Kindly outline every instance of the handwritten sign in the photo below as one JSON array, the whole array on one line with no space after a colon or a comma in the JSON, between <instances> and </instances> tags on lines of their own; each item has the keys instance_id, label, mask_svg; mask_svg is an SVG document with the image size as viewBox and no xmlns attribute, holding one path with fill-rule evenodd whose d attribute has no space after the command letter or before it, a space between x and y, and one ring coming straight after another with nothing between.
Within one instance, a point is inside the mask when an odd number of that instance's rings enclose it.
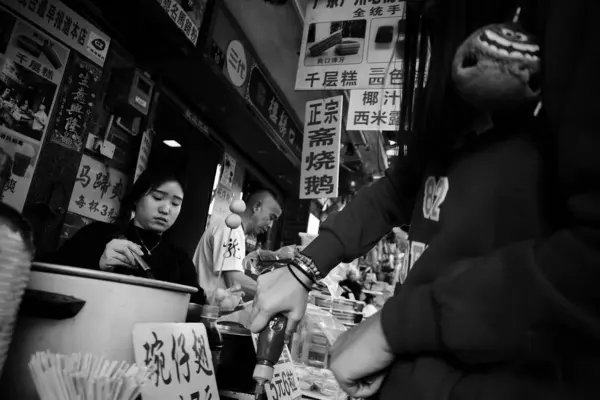
<instances>
[{"instance_id":1,"label":"handwritten sign","mask_svg":"<svg viewBox=\"0 0 600 400\"><path fill-rule=\"evenodd\" d=\"M273 378L270 383L265 384L265 390L268 400L288 400L297 399L302 396L291 355L286 344L284 348L278 362L274 367L274 373ZM255 351L257 348L258 334L254 334L252 335Z\"/></svg>"},{"instance_id":2,"label":"handwritten sign","mask_svg":"<svg viewBox=\"0 0 600 400\"><path fill-rule=\"evenodd\" d=\"M151 383L142 390L143 400L219 400L215 374L212 362L211 353L204 325L200 323L195 324L183 323L158 323L154 324L138 324L133 327L133 338L135 358L138 365L154 366L156 370Z\"/></svg>"},{"instance_id":3,"label":"handwritten sign","mask_svg":"<svg viewBox=\"0 0 600 400\"><path fill-rule=\"evenodd\" d=\"M139 152L138 157L134 179L134 183L138 179L141 174L146 170L151 151L152 145L154 138L154 131L150 130L146 130L143 134Z\"/></svg>"},{"instance_id":4,"label":"handwritten sign","mask_svg":"<svg viewBox=\"0 0 600 400\"><path fill-rule=\"evenodd\" d=\"M119 215L120 204L128 184L128 180L126 176L120 172L112 168L108 168L100 162L86 155L83 155L79 168L74 188L71 197L68 210L72 212L95 220L112 223Z\"/></svg>"},{"instance_id":5,"label":"handwritten sign","mask_svg":"<svg viewBox=\"0 0 600 400\"><path fill-rule=\"evenodd\" d=\"M73 72L68 78L62 90L63 94L51 135L50 140L67 148L80 152L83 150L83 144L88 132L88 124L91 118L93 109L96 99L101 87L100 80L102 72L101 68L90 62L81 58L74 63Z\"/></svg>"},{"instance_id":6,"label":"handwritten sign","mask_svg":"<svg viewBox=\"0 0 600 400\"><path fill-rule=\"evenodd\" d=\"M346 127L347 130L361 130L372 131L376 130L387 131L394 131L399 129L400 119L401 89L381 89L377 90L350 90L350 96L349 109Z\"/></svg>"},{"instance_id":7,"label":"handwritten sign","mask_svg":"<svg viewBox=\"0 0 600 400\"><path fill-rule=\"evenodd\" d=\"M107 56L110 43L110 38L82 17L66 6L58 0L46 0L42 1L32 0L27 1L23 0L3 0L2 3L11 8L42 28L101 67L103 66Z\"/></svg>"},{"instance_id":8,"label":"handwritten sign","mask_svg":"<svg viewBox=\"0 0 600 400\"><path fill-rule=\"evenodd\" d=\"M340 155L341 125L343 102L343 96L338 96L306 102L305 125L305 131L303 140L300 188L300 199L314 199L338 197Z\"/></svg>"},{"instance_id":9,"label":"handwritten sign","mask_svg":"<svg viewBox=\"0 0 600 400\"><path fill-rule=\"evenodd\" d=\"M295 88L299 90L312 90L401 88L403 78L402 61L404 57L405 19L405 0L356 0L352 1L308 1Z\"/></svg>"}]
</instances>

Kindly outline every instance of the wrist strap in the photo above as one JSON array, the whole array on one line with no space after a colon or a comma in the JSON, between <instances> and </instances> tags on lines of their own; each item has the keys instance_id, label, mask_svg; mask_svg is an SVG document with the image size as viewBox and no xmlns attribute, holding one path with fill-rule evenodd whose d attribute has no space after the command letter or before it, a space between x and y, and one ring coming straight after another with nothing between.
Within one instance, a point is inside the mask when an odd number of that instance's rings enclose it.
<instances>
[{"instance_id":1,"label":"wrist strap","mask_svg":"<svg viewBox=\"0 0 600 400\"><path fill-rule=\"evenodd\" d=\"M288 268L293 277L305 288L307 292L309 292L311 291L309 287L297 276L293 270L292 265L288 265Z\"/></svg>"}]
</instances>

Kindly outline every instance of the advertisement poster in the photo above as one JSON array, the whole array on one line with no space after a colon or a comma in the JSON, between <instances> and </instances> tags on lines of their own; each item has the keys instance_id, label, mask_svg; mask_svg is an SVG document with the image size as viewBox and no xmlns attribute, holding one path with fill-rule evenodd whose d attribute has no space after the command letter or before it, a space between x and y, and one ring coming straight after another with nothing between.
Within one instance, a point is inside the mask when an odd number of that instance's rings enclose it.
<instances>
[{"instance_id":1,"label":"advertisement poster","mask_svg":"<svg viewBox=\"0 0 600 400\"><path fill-rule=\"evenodd\" d=\"M101 67L104 65L110 44L110 38L72 10L58 0L2 0L2 4L6 5L61 41L92 61Z\"/></svg>"},{"instance_id":2,"label":"advertisement poster","mask_svg":"<svg viewBox=\"0 0 600 400\"><path fill-rule=\"evenodd\" d=\"M83 155L79 168L75 184L69 204L68 211L89 218L99 221L111 223L115 221L119 214L121 201L128 184L128 180L126 176L117 170L112 168L108 168L102 163L86 155Z\"/></svg>"},{"instance_id":3,"label":"advertisement poster","mask_svg":"<svg viewBox=\"0 0 600 400\"><path fill-rule=\"evenodd\" d=\"M55 119L56 119L50 137L51 142L59 144L67 148L80 152L83 150L88 131L88 124L90 120L97 95L101 89L100 80L102 72L101 68L89 61L80 57L73 64L73 70L63 86L62 93L63 95Z\"/></svg>"},{"instance_id":4,"label":"advertisement poster","mask_svg":"<svg viewBox=\"0 0 600 400\"><path fill-rule=\"evenodd\" d=\"M34 27L17 18L7 11L0 9L0 136L0 147L13 157L13 169L11 177L3 189L3 198L5 202L19 210L23 208L38 157L47 129L49 120L69 55L68 49Z\"/></svg>"},{"instance_id":5,"label":"advertisement poster","mask_svg":"<svg viewBox=\"0 0 600 400\"><path fill-rule=\"evenodd\" d=\"M347 130L379 131L394 131L399 129L400 123L400 110L402 90L398 89L360 90L350 90L350 97L349 108L347 116L346 127Z\"/></svg>"},{"instance_id":6,"label":"advertisement poster","mask_svg":"<svg viewBox=\"0 0 600 400\"><path fill-rule=\"evenodd\" d=\"M304 138L303 142L300 187L300 199L316 199L338 197L339 179L341 134L343 108L343 95L329 98L306 102Z\"/></svg>"},{"instance_id":7,"label":"advertisement poster","mask_svg":"<svg viewBox=\"0 0 600 400\"><path fill-rule=\"evenodd\" d=\"M295 88L299 90L366 89L399 88L402 83L402 62L404 55L405 23L405 2L398 0L377 1L370 0L338 1L312 0L308 2Z\"/></svg>"}]
</instances>

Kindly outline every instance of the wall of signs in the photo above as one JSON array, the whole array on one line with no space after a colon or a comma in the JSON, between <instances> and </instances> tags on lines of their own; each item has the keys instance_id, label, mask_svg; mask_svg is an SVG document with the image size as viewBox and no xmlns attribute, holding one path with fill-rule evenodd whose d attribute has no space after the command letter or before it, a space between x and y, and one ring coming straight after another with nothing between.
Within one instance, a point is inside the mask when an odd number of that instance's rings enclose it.
<instances>
[{"instance_id":1,"label":"wall of signs","mask_svg":"<svg viewBox=\"0 0 600 400\"><path fill-rule=\"evenodd\" d=\"M155 370L151 383L143 387L142 394L144 400L218 400L219 397L209 344L205 328L202 323L193 324L185 323L157 323L155 324L138 324L134 326L133 337L135 358L138 365L152 366Z\"/></svg>"},{"instance_id":2,"label":"wall of signs","mask_svg":"<svg viewBox=\"0 0 600 400\"><path fill-rule=\"evenodd\" d=\"M342 115L343 107L343 95L329 98L307 102L305 116L305 126L302 153L300 188L300 199L316 199L334 197L338 197Z\"/></svg>"},{"instance_id":3,"label":"wall of signs","mask_svg":"<svg viewBox=\"0 0 600 400\"><path fill-rule=\"evenodd\" d=\"M346 125L346 130L385 131L394 131L399 129L400 119L400 110L402 89L395 89L363 90L350 90L350 99Z\"/></svg>"},{"instance_id":4,"label":"wall of signs","mask_svg":"<svg viewBox=\"0 0 600 400\"><path fill-rule=\"evenodd\" d=\"M110 44L110 38L76 13L57 0L3 0L2 3L11 8L61 41L86 57L101 67L104 65Z\"/></svg>"},{"instance_id":5,"label":"wall of signs","mask_svg":"<svg viewBox=\"0 0 600 400\"><path fill-rule=\"evenodd\" d=\"M4 202L19 210L23 208L48 125L70 52L70 50L41 31L0 7L0 146L13 160L12 174L0 194Z\"/></svg>"},{"instance_id":6,"label":"wall of signs","mask_svg":"<svg viewBox=\"0 0 600 400\"><path fill-rule=\"evenodd\" d=\"M398 0L309 0L307 7L296 84L296 90L361 89L399 87L402 83L402 60L404 56L404 37L405 27L404 12L405 2Z\"/></svg>"},{"instance_id":7,"label":"wall of signs","mask_svg":"<svg viewBox=\"0 0 600 400\"><path fill-rule=\"evenodd\" d=\"M99 221L111 223L115 221L119 214L121 201L125 193L128 183L127 177L116 169L108 168L102 163L86 155L83 155L79 168L74 188L70 200L68 210L76 214Z\"/></svg>"}]
</instances>

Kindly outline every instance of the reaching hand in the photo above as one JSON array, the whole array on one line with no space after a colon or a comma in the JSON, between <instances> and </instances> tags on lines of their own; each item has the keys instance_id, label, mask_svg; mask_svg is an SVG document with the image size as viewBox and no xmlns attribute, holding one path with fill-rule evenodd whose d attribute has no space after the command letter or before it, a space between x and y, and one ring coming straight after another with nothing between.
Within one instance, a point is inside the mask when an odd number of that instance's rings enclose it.
<instances>
[{"instance_id":1,"label":"reaching hand","mask_svg":"<svg viewBox=\"0 0 600 400\"><path fill-rule=\"evenodd\" d=\"M259 275L257 291L254 301L251 316L251 328L252 332L258 333L265 327L272 317L279 313L285 314L288 319L286 334L289 335L294 331L297 325L303 317L306 309L307 304L308 292L302 285L290 272L288 268L280 268L260 276ZM295 273L309 288L312 283L309 279L300 272Z\"/></svg>"},{"instance_id":2,"label":"reaching hand","mask_svg":"<svg viewBox=\"0 0 600 400\"><path fill-rule=\"evenodd\" d=\"M353 398L367 398L373 395L379 390L387 372L387 367L392 363L394 356L384 335L381 323L381 312L378 312L360 324L339 336L329 354L329 368L333 373L341 388Z\"/></svg>"},{"instance_id":3,"label":"reaching hand","mask_svg":"<svg viewBox=\"0 0 600 400\"><path fill-rule=\"evenodd\" d=\"M137 268L137 263L133 254L134 253L142 257L144 254L140 246L130 241L121 239L114 239L107 244L99 262L100 269L104 271L112 271L117 266L123 266L129 268Z\"/></svg>"}]
</instances>

